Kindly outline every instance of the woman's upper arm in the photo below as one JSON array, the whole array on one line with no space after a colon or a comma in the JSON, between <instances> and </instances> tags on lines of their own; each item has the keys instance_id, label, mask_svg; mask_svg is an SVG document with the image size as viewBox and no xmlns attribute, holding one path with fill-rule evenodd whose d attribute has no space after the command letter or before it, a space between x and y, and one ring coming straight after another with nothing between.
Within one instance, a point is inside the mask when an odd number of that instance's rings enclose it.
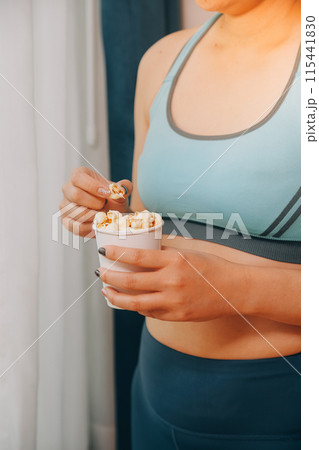
<instances>
[{"instance_id":1,"label":"woman's upper arm","mask_svg":"<svg viewBox=\"0 0 319 450\"><path fill-rule=\"evenodd\" d=\"M147 114L145 98L145 93L143 89L145 75L144 62L142 57L138 71L135 95L134 112L134 126L135 132L134 149L133 164L132 175L133 189L130 206L133 211L143 210L146 209L142 203L138 192L137 181L137 167L138 159L142 152L149 125L147 117Z\"/></svg>"}]
</instances>

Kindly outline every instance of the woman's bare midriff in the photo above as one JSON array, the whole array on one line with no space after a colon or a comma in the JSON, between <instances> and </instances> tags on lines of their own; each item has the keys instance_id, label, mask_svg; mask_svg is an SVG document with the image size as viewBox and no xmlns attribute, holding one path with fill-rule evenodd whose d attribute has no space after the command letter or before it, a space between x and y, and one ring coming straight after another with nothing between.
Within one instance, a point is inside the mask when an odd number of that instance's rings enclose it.
<instances>
[{"instance_id":1,"label":"woman's bare midriff","mask_svg":"<svg viewBox=\"0 0 319 450\"><path fill-rule=\"evenodd\" d=\"M220 359L250 359L276 357L283 355L290 355L300 352L300 327L281 323L259 317L245 316L251 326L239 315L202 322L166 322L151 318L146 319L147 328L153 337L165 345L181 352L201 357ZM172 240L168 240L163 236L163 246L209 253L240 264L261 265L282 268L294 268L293 264L283 263L259 257L221 245L199 240L187 240L178 236ZM200 299L193 298L195 302Z\"/></svg>"}]
</instances>

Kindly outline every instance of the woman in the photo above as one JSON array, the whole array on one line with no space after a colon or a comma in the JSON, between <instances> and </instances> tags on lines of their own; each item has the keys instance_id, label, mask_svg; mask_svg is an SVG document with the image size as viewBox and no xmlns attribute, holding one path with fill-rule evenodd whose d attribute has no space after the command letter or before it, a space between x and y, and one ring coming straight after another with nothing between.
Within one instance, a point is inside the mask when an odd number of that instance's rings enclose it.
<instances>
[{"instance_id":1,"label":"woman","mask_svg":"<svg viewBox=\"0 0 319 450\"><path fill-rule=\"evenodd\" d=\"M133 250L122 247L107 247L98 250L109 258L139 265L146 270L132 274L100 270L101 279L115 287L102 291L114 305L146 315L146 325L143 330L139 361L132 388L133 416L133 446L134 450L155 449L253 449L300 449L300 123L299 84L300 2L296 0L196 0L199 6L207 10L220 12L198 29L184 30L168 36L157 43L146 53L140 64L136 91L135 120L136 129L131 210L147 209L163 213L167 234L175 228L174 235L163 237L163 249L159 251ZM89 169L76 169L63 190L65 196L61 208L72 201L93 210L108 209L129 210L127 200L108 200L107 182ZM138 289L146 292L135 296L119 293L116 288ZM71 230L76 219L71 214L63 220ZM132 191L129 180L121 180L128 197ZM85 222L79 231L84 235L88 233L92 223ZM188 221L169 220L173 214Z\"/></svg>"}]
</instances>

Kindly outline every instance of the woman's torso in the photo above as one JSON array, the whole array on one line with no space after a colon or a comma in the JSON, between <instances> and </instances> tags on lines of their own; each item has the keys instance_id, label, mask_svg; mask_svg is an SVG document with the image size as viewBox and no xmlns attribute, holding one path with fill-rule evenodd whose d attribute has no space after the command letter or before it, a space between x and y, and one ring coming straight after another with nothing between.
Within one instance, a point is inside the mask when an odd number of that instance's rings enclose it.
<instances>
[{"instance_id":1,"label":"woman's torso","mask_svg":"<svg viewBox=\"0 0 319 450\"><path fill-rule=\"evenodd\" d=\"M211 138L212 164L219 156L213 154L217 144L231 142L233 148L224 147L226 154L214 166L210 176L217 179L227 166L227 155L231 164L232 153L238 151L235 141L243 139L237 131L246 129L253 124L257 125L256 131L249 131L245 137L249 139L255 138L254 133L259 133L272 125L277 112L273 110L290 79L291 84L298 84L297 73L293 74L299 42L296 38L272 51L263 58L258 58L257 49L245 52L224 48L213 34L218 32L212 26L195 49L176 80L174 89L170 89L171 95L169 102L171 116L165 125L174 138L189 140L196 143L196 135L216 136L236 133L228 140ZM300 327L255 317L247 317L253 328L239 316L221 318L210 321L197 323L164 322L155 319L147 318L148 329L155 338L166 345L180 351L198 356L221 359L240 359L279 356L275 349L284 355L300 352ZM258 256L212 242L194 239L188 239L178 236L173 240L164 236L163 245L178 248L210 253L240 264L260 265L298 270L297 265ZM152 106L150 128L143 153L139 163L138 182L141 200L146 208L162 212L160 194L154 202L150 192L145 192L143 185L147 186L145 165L152 149L152 121L159 112L155 111L167 93L161 88ZM262 141L254 156L250 154L248 162L254 171L260 166L260 178L268 174L265 168L270 162ZM160 165L163 171L157 167L158 184L169 183L176 162L172 154L172 162L164 149ZM240 166L245 158L245 148L236 164L239 171L232 167L234 181L228 195L236 196L246 179L241 180ZM292 178L280 186L280 195L293 197L294 182L298 183L298 160L293 170L286 174ZM273 167L282 169L281 158L289 161L290 149L286 142L282 142L282 156L277 150L273 155ZM253 220L259 211L247 211L243 214L253 232L260 235L259 224ZM197 178L192 172L184 187L172 183L174 194L181 193ZM200 180L183 195L180 211L187 211L187 196L193 188L200 192ZM260 192L259 202L261 206L276 197L277 184L272 192L268 192L267 198ZM298 228L295 221L286 238L297 240ZM294 123L282 122L282 127L290 126L294 133L298 127L298 118L294 117ZM285 108L289 108L287 96L277 108L279 114L283 114ZM176 151L183 167L183 145L177 145ZM298 159L298 147L291 145L291 158ZM192 156L195 164L201 157L199 144L197 154ZM206 192L199 201L204 209ZM252 204L245 197L242 205ZM270 112L274 114L273 118L267 118ZM225 183L222 196L227 188ZM255 200L255 209L259 207ZM234 208L231 202L229 208ZM282 130L278 129L278 136Z\"/></svg>"}]
</instances>

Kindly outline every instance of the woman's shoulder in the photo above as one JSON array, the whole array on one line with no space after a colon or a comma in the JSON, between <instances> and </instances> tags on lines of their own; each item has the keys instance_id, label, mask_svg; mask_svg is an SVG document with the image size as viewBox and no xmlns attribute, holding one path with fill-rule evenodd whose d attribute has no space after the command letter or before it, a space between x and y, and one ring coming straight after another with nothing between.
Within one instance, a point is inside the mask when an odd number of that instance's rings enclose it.
<instances>
[{"instance_id":1,"label":"woman's shoulder","mask_svg":"<svg viewBox=\"0 0 319 450\"><path fill-rule=\"evenodd\" d=\"M154 65L158 72L165 76L175 59L177 55L186 43L198 29L199 27L194 28L181 30L165 36L150 47L143 56L140 62L140 70L147 71L151 70L154 71Z\"/></svg>"},{"instance_id":2,"label":"woman's shoulder","mask_svg":"<svg viewBox=\"0 0 319 450\"><path fill-rule=\"evenodd\" d=\"M165 36L150 47L143 56L140 62L138 72L138 83L143 87L143 95L146 100L149 107L171 67L177 55L187 42L198 29L199 27L194 28L181 30Z\"/></svg>"}]
</instances>

